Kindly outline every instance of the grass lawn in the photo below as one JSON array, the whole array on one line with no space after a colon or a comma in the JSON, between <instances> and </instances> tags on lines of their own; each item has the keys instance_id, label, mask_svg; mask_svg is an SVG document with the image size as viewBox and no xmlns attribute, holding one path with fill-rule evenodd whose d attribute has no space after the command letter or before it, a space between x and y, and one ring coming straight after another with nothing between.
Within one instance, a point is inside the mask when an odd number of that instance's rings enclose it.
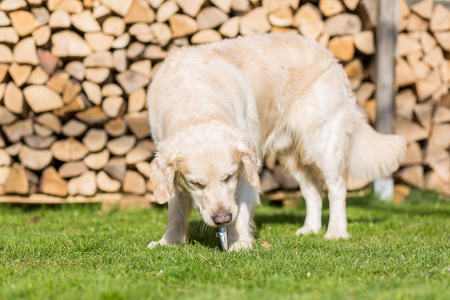
<instances>
[{"instance_id":1,"label":"grass lawn","mask_svg":"<svg viewBox=\"0 0 450 300\"><path fill-rule=\"evenodd\" d=\"M204 228L197 213L193 215L190 222L193 228L188 245L150 250L146 248L148 243L161 237L165 228L167 209L154 207L150 210L118 211L101 211L98 205L71 205L51 207L0 206L0 299L234 299L450 299L450 202L438 199L435 193L415 191L401 206L378 202L372 197L348 199L349 231L353 238L343 241L327 241L322 239L325 229L318 235L296 237L295 232L304 221L305 211L303 202L296 208L261 206L256 210L257 238L253 250L234 253L221 252L213 230ZM324 225L328 220L328 209L324 213ZM272 246L265 248L260 245L266 241Z\"/></svg>"}]
</instances>

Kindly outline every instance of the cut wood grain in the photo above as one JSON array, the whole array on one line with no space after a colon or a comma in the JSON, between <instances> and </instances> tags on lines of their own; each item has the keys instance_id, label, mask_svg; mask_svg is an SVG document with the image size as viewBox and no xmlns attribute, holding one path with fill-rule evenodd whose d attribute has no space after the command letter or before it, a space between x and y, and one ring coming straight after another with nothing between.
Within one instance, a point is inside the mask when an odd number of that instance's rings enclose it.
<instances>
[{"instance_id":1,"label":"cut wood grain","mask_svg":"<svg viewBox=\"0 0 450 300\"><path fill-rule=\"evenodd\" d=\"M43 193L51 195L65 197L68 195L67 186L67 182L61 177L53 166L50 166L43 171L40 182L40 189Z\"/></svg>"}]
</instances>

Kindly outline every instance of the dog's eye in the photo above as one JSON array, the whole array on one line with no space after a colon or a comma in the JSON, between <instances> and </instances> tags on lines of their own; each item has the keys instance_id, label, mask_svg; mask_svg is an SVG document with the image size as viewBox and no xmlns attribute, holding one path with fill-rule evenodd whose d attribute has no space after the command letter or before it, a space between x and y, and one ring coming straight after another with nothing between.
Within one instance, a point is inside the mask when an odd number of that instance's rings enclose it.
<instances>
[{"instance_id":1,"label":"dog's eye","mask_svg":"<svg viewBox=\"0 0 450 300\"><path fill-rule=\"evenodd\" d=\"M207 186L196 181L191 181L190 184L195 187L199 189L203 189Z\"/></svg>"},{"instance_id":2,"label":"dog's eye","mask_svg":"<svg viewBox=\"0 0 450 300\"><path fill-rule=\"evenodd\" d=\"M228 183L232 178L234 174L229 174L223 181L226 183Z\"/></svg>"}]
</instances>

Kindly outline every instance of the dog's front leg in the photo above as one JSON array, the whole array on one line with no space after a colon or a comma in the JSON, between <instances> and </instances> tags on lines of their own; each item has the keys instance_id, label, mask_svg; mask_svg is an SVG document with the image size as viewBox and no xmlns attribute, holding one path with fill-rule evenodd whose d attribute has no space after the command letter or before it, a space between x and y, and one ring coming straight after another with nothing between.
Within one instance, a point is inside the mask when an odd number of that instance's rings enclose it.
<instances>
[{"instance_id":1,"label":"dog's front leg","mask_svg":"<svg viewBox=\"0 0 450 300\"><path fill-rule=\"evenodd\" d=\"M148 246L148 248L153 248L158 245L174 245L185 244L187 237L187 227L188 229L187 221L190 209L191 208L190 199L184 195L179 191L176 188L173 197L169 200L168 205L168 219L166 231L163 237L158 241L151 242Z\"/></svg>"},{"instance_id":2,"label":"dog's front leg","mask_svg":"<svg viewBox=\"0 0 450 300\"><path fill-rule=\"evenodd\" d=\"M238 207L238 215L236 220L229 227L228 239L230 247L229 246L229 251L237 251L243 249L251 248L253 240L252 232L253 220L253 211L255 207L259 202L259 192L251 187L248 183L244 175L239 184L236 195L236 199Z\"/></svg>"}]
</instances>

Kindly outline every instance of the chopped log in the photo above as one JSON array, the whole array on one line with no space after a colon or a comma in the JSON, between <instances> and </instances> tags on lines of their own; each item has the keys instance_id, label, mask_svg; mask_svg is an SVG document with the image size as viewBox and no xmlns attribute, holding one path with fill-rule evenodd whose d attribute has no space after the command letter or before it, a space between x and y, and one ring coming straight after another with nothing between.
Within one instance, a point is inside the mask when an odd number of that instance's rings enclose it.
<instances>
[{"instance_id":1,"label":"chopped log","mask_svg":"<svg viewBox=\"0 0 450 300\"><path fill-rule=\"evenodd\" d=\"M1 43L16 44L19 40L19 36L16 32L12 27L6 27L4 28L0 28L0 41Z\"/></svg>"},{"instance_id":2,"label":"chopped log","mask_svg":"<svg viewBox=\"0 0 450 300\"><path fill-rule=\"evenodd\" d=\"M362 26L361 21L358 16L353 14L343 13L342 14L336 15L329 18L325 21L325 30L330 36L343 35L355 34L361 31Z\"/></svg>"},{"instance_id":3,"label":"chopped log","mask_svg":"<svg viewBox=\"0 0 450 300\"><path fill-rule=\"evenodd\" d=\"M125 159L126 163L129 164L135 164L139 162L147 160L151 158L156 150L156 148L152 141L144 140L143 141L139 141L135 147L126 154Z\"/></svg>"},{"instance_id":4,"label":"chopped log","mask_svg":"<svg viewBox=\"0 0 450 300\"><path fill-rule=\"evenodd\" d=\"M181 37L193 34L194 33L198 30L198 25L196 21L188 16L180 14L175 14L169 18L169 24L173 34L173 37Z\"/></svg>"},{"instance_id":5,"label":"chopped log","mask_svg":"<svg viewBox=\"0 0 450 300\"><path fill-rule=\"evenodd\" d=\"M49 165L52 160L52 155L50 151L46 150L34 149L24 145L21 148L18 155L20 161L22 165L32 170L36 170L38 171L43 169Z\"/></svg>"},{"instance_id":6,"label":"chopped log","mask_svg":"<svg viewBox=\"0 0 450 300\"><path fill-rule=\"evenodd\" d=\"M409 145L408 145L405 156L402 162L401 161L401 166L422 164L423 158L423 154L420 145L416 142L414 142Z\"/></svg>"},{"instance_id":7,"label":"chopped log","mask_svg":"<svg viewBox=\"0 0 450 300\"><path fill-rule=\"evenodd\" d=\"M50 51L44 50L39 48L37 51L38 57L40 62L40 66L49 74L53 74L56 68L61 62L59 58L51 53Z\"/></svg>"},{"instance_id":8,"label":"chopped log","mask_svg":"<svg viewBox=\"0 0 450 300\"><path fill-rule=\"evenodd\" d=\"M297 29L282 27L272 27L270 32L273 33L291 34L298 34L298 30Z\"/></svg>"},{"instance_id":9,"label":"chopped log","mask_svg":"<svg viewBox=\"0 0 450 300\"><path fill-rule=\"evenodd\" d=\"M88 171L88 169L82 162L78 161L76 162L67 162L61 165L58 171L59 175L63 178L71 178L79 176L84 173Z\"/></svg>"},{"instance_id":10,"label":"chopped log","mask_svg":"<svg viewBox=\"0 0 450 300\"><path fill-rule=\"evenodd\" d=\"M240 17L235 16L229 19L223 23L220 27L219 32L224 36L229 38L233 38L237 36L239 32L240 22Z\"/></svg>"},{"instance_id":11,"label":"chopped log","mask_svg":"<svg viewBox=\"0 0 450 300\"><path fill-rule=\"evenodd\" d=\"M67 0L63 0L62 2L57 5L56 9L61 10L67 11L68 13L73 14L81 12L83 9L83 4L79 1Z\"/></svg>"},{"instance_id":12,"label":"chopped log","mask_svg":"<svg viewBox=\"0 0 450 300\"><path fill-rule=\"evenodd\" d=\"M362 80L364 76L364 70L362 62L358 59L354 59L345 65L344 70L349 78L352 90L355 90L359 88L361 84Z\"/></svg>"},{"instance_id":13,"label":"chopped log","mask_svg":"<svg viewBox=\"0 0 450 300\"><path fill-rule=\"evenodd\" d=\"M450 122L450 109L449 109L442 105L438 105L435 110L433 118L433 124L441 124Z\"/></svg>"},{"instance_id":14,"label":"chopped log","mask_svg":"<svg viewBox=\"0 0 450 300\"><path fill-rule=\"evenodd\" d=\"M368 31L364 31L356 33L353 35L354 39L354 43L357 50L358 50L364 54L369 55L371 55L375 53L375 49L374 36L373 31L369 30Z\"/></svg>"},{"instance_id":15,"label":"chopped log","mask_svg":"<svg viewBox=\"0 0 450 300\"><path fill-rule=\"evenodd\" d=\"M132 0L103 0L102 3L113 11L120 15L120 16L125 17L130 10L131 7L134 1Z\"/></svg>"},{"instance_id":16,"label":"chopped log","mask_svg":"<svg viewBox=\"0 0 450 300\"><path fill-rule=\"evenodd\" d=\"M432 32L443 31L450 30L450 11L445 8L442 4L438 4L434 6L434 7L432 15L430 22L430 28Z\"/></svg>"},{"instance_id":17,"label":"chopped log","mask_svg":"<svg viewBox=\"0 0 450 300\"><path fill-rule=\"evenodd\" d=\"M413 108L415 115L416 116L419 122L426 130L430 131L431 129L432 118L433 108L433 104L429 103L425 103L423 104L419 104L415 105L414 110Z\"/></svg>"},{"instance_id":18,"label":"chopped log","mask_svg":"<svg viewBox=\"0 0 450 300\"><path fill-rule=\"evenodd\" d=\"M9 167L0 167L0 195L5 195L5 193L4 186L9 175L10 169Z\"/></svg>"},{"instance_id":19,"label":"chopped log","mask_svg":"<svg viewBox=\"0 0 450 300\"><path fill-rule=\"evenodd\" d=\"M3 150L5 149L0 149L0 166L10 166L11 164L11 158L7 151Z\"/></svg>"},{"instance_id":20,"label":"chopped log","mask_svg":"<svg viewBox=\"0 0 450 300\"><path fill-rule=\"evenodd\" d=\"M55 114L60 117L64 119L70 116L75 112L81 111L85 109L86 107L86 101L84 97L84 95L80 94L79 95L75 97L75 99L68 104L62 108L54 111Z\"/></svg>"},{"instance_id":21,"label":"chopped log","mask_svg":"<svg viewBox=\"0 0 450 300\"><path fill-rule=\"evenodd\" d=\"M114 63L114 67L116 71L121 72L125 71L127 68L127 51L123 49L121 50L117 50L113 52Z\"/></svg>"},{"instance_id":22,"label":"chopped log","mask_svg":"<svg viewBox=\"0 0 450 300\"><path fill-rule=\"evenodd\" d=\"M404 168L397 173L399 178L406 183L419 188L422 189L424 188L424 172L423 166L418 165L420 166L413 166Z\"/></svg>"},{"instance_id":23,"label":"chopped log","mask_svg":"<svg viewBox=\"0 0 450 300\"><path fill-rule=\"evenodd\" d=\"M0 82L4 82L2 81L4 80L6 75L9 68L9 65L5 64L0 64ZM2 46L1 43L0 46Z\"/></svg>"},{"instance_id":24,"label":"chopped log","mask_svg":"<svg viewBox=\"0 0 450 300\"><path fill-rule=\"evenodd\" d=\"M123 192L141 195L145 193L146 191L146 184L144 179L139 173L135 171L130 170L126 172L122 188Z\"/></svg>"},{"instance_id":25,"label":"chopped log","mask_svg":"<svg viewBox=\"0 0 450 300\"><path fill-rule=\"evenodd\" d=\"M64 162L75 161L79 160L83 158L88 154L88 150L83 144L76 140L72 138L66 138L68 139L58 140L51 146L50 150L54 157L59 160Z\"/></svg>"},{"instance_id":26,"label":"chopped log","mask_svg":"<svg viewBox=\"0 0 450 300\"><path fill-rule=\"evenodd\" d=\"M358 106L363 107L367 101L368 100L373 96L375 89L375 84L374 84L370 82L363 82L356 93L357 94L355 94Z\"/></svg>"},{"instance_id":27,"label":"chopped log","mask_svg":"<svg viewBox=\"0 0 450 300\"><path fill-rule=\"evenodd\" d=\"M201 10L198 14L196 19L197 21L198 27L200 30L205 29L210 29L218 27L220 25L228 19L228 15L223 12L219 9L213 6L209 6Z\"/></svg>"},{"instance_id":28,"label":"chopped log","mask_svg":"<svg viewBox=\"0 0 450 300\"><path fill-rule=\"evenodd\" d=\"M29 11L17 10L19 11L10 12L9 17L14 28L17 33L22 37L26 36L30 34L36 29L37 25L38 25L34 15L30 12Z\"/></svg>"},{"instance_id":29,"label":"chopped log","mask_svg":"<svg viewBox=\"0 0 450 300\"><path fill-rule=\"evenodd\" d=\"M111 83L103 86L101 92L102 97L116 96L120 96L123 95L123 92L119 85L112 83Z\"/></svg>"},{"instance_id":30,"label":"chopped log","mask_svg":"<svg viewBox=\"0 0 450 300\"><path fill-rule=\"evenodd\" d=\"M63 107L63 102L60 96L52 90L46 86L34 85L25 87L23 91L26 100L31 109L36 113L44 112L56 109Z\"/></svg>"},{"instance_id":31,"label":"chopped log","mask_svg":"<svg viewBox=\"0 0 450 300\"><path fill-rule=\"evenodd\" d=\"M122 135L125 134L125 133L127 129L126 123L124 122L122 118L117 118L107 122L104 126L105 131L110 135L114 137L117 137Z\"/></svg>"},{"instance_id":32,"label":"chopped log","mask_svg":"<svg viewBox=\"0 0 450 300\"><path fill-rule=\"evenodd\" d=\"M125 31L125 22L121 18L113 16L114 17L110 17L103 22L102 26L102 30L105 34L109 34L118 37L122 35Z\"/></svg>"},{"instance_id":33,"label":"chopped log","mask_svg":"<svg viewBox=\"0 0 450 300\"><path fill-rule=\"evenodd\" d=\"M442 179L447 182L450 180L450 157L448 151L437 143L431 142L427 143L425 154L425 161L436 173Z\"/></svg>"},{"instance_id":34,"label":"chopped log","mask_svg":"<svg viewBox=\"0 0 450 300\"><path fill-rule=\"evenodd\" d=\"M264 193L270 192L276 190L280 188L280 185L273 174L273 173L266 169L264 169L261 174L260 178L261 184L260 190Z\"/></svg>"},{"instance_id":35,"label":"chopped log","mask_svg":"<svg viewBox=\"0 0 450 300\"><path fill-rule=\"evenodd\" d=\"M149 79L143 76L132 71L126 71L116 75L116 79L117 81L121 86L127 94L130 94L136 90L144 87L149 83Z\"/></svg>"},{"instance_id":36,"label":"chopped log","mask_svg":"<svg viewBox=\"0 0 450 300\"><path fill-rule=\"evenodd\" d=\"M359 1L360 0L343 0L343 1L345 5L348 9L353 11L354 10L355 10L358 5Z\"/></svg>"},{"instance_id":37,"label":"chopped log","mask_svg":"<svg viewBox=\"0 0 450 300\"><path fill-rule=\"evenodd\" d=\"M0 63L11 63L13 59L12 52L9 47L5 46L7 45L0 44Z\"/></svg>"},{"instance_id":38,"label":"chopped log","mask_svg":"<svg viewBox=\"0 0 450 300\"><path fill-rule=\"evenodd\" d=\"M108 118L103 111L100 106L96 106L91 108L90 108L80 112L76 113L76 118L88 124L89 125L101 124L105 123L108 119Z\"/></svg>"},{"instance_id":39,"label":"chopped log","mask_svg":"<svg viewBox=\"0 0 450 300\"><path fill-rule=\"evenodd\" d=\"M0 26L9 26L11 23L9 18L5 12L0 9Z\"/></svg>"},{"instance_id":40,"label":"chopped log","mask_svg":"<svg viewBox=\"0 0 450 300\"><path fill-rule=\"evenodd\" d=\"M136 23L140 22L149 23L153 23L155 19L155 14L151 7L147 4L145 0L135 0L131 6L129 10L124 19L124 22L128 24L129 23Z\"/></svg>"},{"instance_id":41,"label":"chopped log","mask_svg":"<svg viewBox=\"0 0 450 300\"><path fill-rule=\"evenodd\" d=\"M355 191L360 190L366 187L369 183L368 181L362 180L358 178L353 177L349 174L346 174L345 179L346 189L349 191Z\"/></svg>"},{"instance_id":42,"label":"chopped log","mask_svg":"<svg viewBox=\"0 0 450 300\"><path fill-rule=\"evenodd\" d=\"M68 73L73 77L77 79L78 81L82 81L84 79L85 73L85 67L82 62L78 61L72 61L66 65L65 70Z\"/></svg>"},{"instance_id":43,"label":"chopped log","mask_svg":"<svg viewBox=\"0 0 450 300\"><path fill-rule=\"evenodd\" d=\"M146 111L141 111L143 112L130 113L126 114L124 118L128 126L131 131L138 139L142 139L151 135L148 116L148 112Z\"/></svg>"},{"instance_id":44,"label":"chopped log","mask_svg":"<svg viewBox=\"0 0 450 300\"><path fill-rule=\"evenodd\" d=\"M14 123L12 122L16 121L16 116L12 114L9 110L2 106L0 106L0 125L4 125Z\"/></svg>"},{"instance_id":45,"label":"chopped log","mask_svg":"<svg viewBox=\"0 0 450 300\"><path fill-rule=\"evenodd\" d=\"M409 53L417 51L422 49L420 43L409 36L405 34L402 33L398 35L397 40L397 45L398 43L397 49L399 56L405 56Z\"/></svg>"},{"instance_id":46,"label":"chopped log","mask_svg":"<svg viewBox=\"0 0 450 300\"><path fill-rule=\"evenodd\" d=\"M96 176L95 172L91 171L89 171L84 173L80 176L79 177L70 179L67 186L68 192L71 195L75 195L77 194L85 196L93 196L97 191L96 180Z\"/></svg>"},{"instance_id":47,"label":"chopped log","mask_svg":"<svg viewBox=\"0 0 450 300\"><path fill-rule=\"evenodd\" d=\"M1 3L0 4L0 10L5 11L13 11L18 9L25 8L27 5L28 4L24 1L26 0L5 0Z\"/></svg>"},{"instance_id":48,"label":"chopped log","mask_svg":"<svg viewBox=\"0 0 450 300\"><path fill-rule=\"evenodd\" d=\"M100 86L97 84L93 82L88 81L84 81L82 84L83 89L89 101L90 101L95 105L100 105L102 99L101 90Z\"/></svg>"},{"instance_id":49,"label":"chopped log","mask_svg":"<svg viewBox=\"0 0 450 300\"><path fill-rule=\"evenodd\" d=\"M356 12L360 17L363 23L363 26L364 30L374 29L377 25L378 19L378 1L376 0L360 0L360 2L358 6L357 7Z\"/></svg>"},{"instance_id":50,"label":"chopped log","mask_svg":"<svg viewBox=\"0 0 450 300\"><path fill-rule=\"evenodd\" d=\"M19 88L12 82L10 80L6 86L4 97L3 101L5 106L9 111L17 114L21 114L23 111L23 95Z\"/></svg>"},{"instance_id":51,"label":"chopped log","mask_svg":"<svg viewBox=\"0 0 450 300\"><path fill-rule=\"evenodd\" d=\"M165 22L172 16L176 13L178 12L179 8L175 1L170 0L165 2L160 6L159 6L158 10L156 14L156 20L161 23Z\"/></svg>"},{"instance_id":52,"label":"chopped log","mask_svg":"<svg viewBox=\"0 0 450 300\"><path fill-rule=\"evenodd\" d=\"M186 15L187 14L192 17L196 17L199 12L201 7L205 1L206 0L176 0L177 3Z\"/></svg>"},{"instance_id":53,"label":"chopped log","mask_svg":"<svg viewBox=\"0 0 450 300\"><path fill-rule=\"evenodd\" d=\"M106 192L116 192L120 190L121 186L121 182L117 180L113 179L108 176L106 172L102 171L101 171L97 174L96 178L96 182L99 189Z\"/></svg>"},{"instance_id":54,"label":"chopped log","mask_svg":"<svg viewBox=\"0 0 450 300\"><path fill-rule=\"evenodd\" d=\"M333 53L336 58L341 60L344 61L348 61L352 59L354 55L354 40L352 36L339 36L332 38L329 43L328 50L329 50Z\"/></svg>"},{"instance_id":55,"label":"chopped log","mask_svg":"<svg viewBox=\"0 0 450 300\"><path fill-rule=\"evenodd\" d=\"M443 149L448 149L450 145L450 124L442 124L438 125L434 125L432 129L430 139L429 137L429 142L431 142L440 145Z\"/></svg>"},{"instance_id":56,"label":"chopped log","mask_svg":"<svg viewBox=\"0 0 450 300\"><path fill-rule=\"evenodd\" d=\"M135 166L139 173L141 173L144 177L148 179L149 177L150 167L150 163L146 161L140 161L135 164ZM152 190L149 191L153 191L153 188ZM148 188L147 189L148 191Z\"/></svg>"},{"instance_id":57,"label":"chopped log","mask_svg":"<svg viewBox=\"0 0 450 300\"><path fill-rule=\"evenodd\" d=\"M59 134L61 133L61 122L59 118L53 114L51 113L46 113L39 115L36 119L37 122L43 125L51 130L56 133Z\"/></svg>"},{"instance_id":58,"label":"chopped log","mask_svg":"<svg viewBox=\"0 0 450 300\"><path fill-rule=\"evenodd\" d=\"M103 169L107 174L113 178L122 182L124 181L125 175L127 168L127 166L124 158L122 157L112 157L107 164Z\"/></svg>"},{"instance_id":59,"label":"chopped log","mask_svg":"<svg viewBox=\"0 0 450 300\"><path fill-rule=\"evenodd\" d=\"M79 94L81 90L81 86L77 81L73 80L68 80L65 86L62 99L65 105L69 103Z\"/></svg>"},{"instance_id":60,"label":"chopped log","mask_svg":"<svg viewBox=\"0 0 450 300\"><path fill-rule=\"evenodd\" d=\"M62 128L62 132L65 136L70 137L77 137L82 135L87 129L87 125L75 119L70 119Z\"/></svg>"},{"instance_id":61,"label":"chopped log","mask_svg":"<svg viewBox=\"0 0 450 300\"><path fill-rule=\"evenodd\" d=\"M128 102L128 108L127 108L129 113L134 112L138 112L142 110L144 108L145 104L146 97L145 88L140 88L142 89L138 89L129 95Z\"/></svg>"},{"instance_id":62,"label":"chopped log","mask_svg":"<svg viewBox=\"0 0 450 300\"><path fill-rule=\"evenodd\" d=\"M400 118L396 118L394 122L394 132L405 137L408 144L417 141L423 140L427 138L428 136L428 132L420 126L410 121L401 119Z\"/></svg>"},{"instance_id":63,"label":"chopped log","mask_svg":"<svg viewBox=\"0 0 450 300\"><path fill-rule=\"evenodd\" d=\"M64 91L65 86L70 78L70 74L69 74L65 72L58 72L50 77L50 79L47 83L46 85L57 93L60 94Z\"/></svg>"},{"instance_id":64,"label":"chopped log","mask_svg":"<svg viewBox=\"0 0 450 300\"><path fill-rule=\"evenodd\" d=\"M450 52L450 31L446 31L444 32L437 32L433 35L435 35L437 41L442 48L448 52Z\"/></svg>"},{"instance_id":65,"label":"chopped log","mask_svg":"<svg viewBox=\"0 0 450 300\"><path fill-rule=\"evenodd\" d=\"M53 45L52 50L52 54L59 57L83 57L91 54L92 51L88 44L77 34L71 31L62 31L53 34L51 39Z\"/></svg>"},{"instance_id":66,"label":"chopped log","mask_svg":"<svg viewBox=\"0 0 450 300\"><path fill-rule=\"evenodd\" d=\"M413 13L412 12L408 18L407 17L406 23L406 27L407 31L411 32L418 31L424 31L428 30L429 24L428 22L417 15Z\"/></svg>"},{"instance_id":67,"label":"chopped log","mask_svg":"<svg viewBox=\"0 0 450 300\"><path fill-rule=\"evenodd\" d=\"M86 69L86 73L85 75L86 79L99 84L103 83L110 75L110 69L108 68L88 68Z\"/></svg>"},{"instance_id":68,"label":"chopped log","mask_svg":"<svg viewBox=\"0 0 450 300\"><path fill-rule=\"evenodd\" d=\"M436 46L433 50L431 50L424 56L423 61L425 62L434 69L436 69L440 67L440 66L444 61L444 56L443 51L441 47Z\"/></svg>"},{"instance_id":69,"label":"chopped log","mask_svg":"<svg viewBox=\"0 0 450 300\"><path fill-rule=\"evenodd\" d=\"M396 184L394 187L394 194L393 203L396 204L400 204L404 202L407 196L408 198L409 194L410 196L411 188L406 185L404 185Z\"/></svg>"},{"instance_id":70,"label":"chopped log","mask_svg":"<svg viewBox=\"0 0 450 300\"><path fill-rule=\"evenodd\" d=\"M92 14L93 13L89 10L84 10L83 12L75 14L71 16L71 20L74 27L82 32L97 32L101 30L101 28L99 24L95 19Z\"/></svg>"},{"instance_id":71,"label":"chopped log","mask_svg":"<svg viewBox=\"0 0 450 300\"><path fill-rule=\"evenodd\" d=\"M370 124L375 124L376 120L376 100L374 99L369 99L365 104L365 110L368 116L368 117Z\"/></svg>"},{"instance_id":72,"label":"chopped log","mask_svg":"<svg viewBox=\"0 0 450 300\"><path fill-rule=\"evenodd\" d=\"M151 61L149 60L140 60L142 61L138 61L130 65L129 69L134 72L143 76L147 78L151 78Z\"/></svg>"},{"instance_id":73,"label":"chopped log","mask_svg":"<svg viewBox=\"0 0 450 300\"><path fill-rule=\"evenodd\" d=\"M261 7L257 7L242 17L240 21L240 32L242 35L261 34L268 32L271 28L271 26L267 19L268 12L265 8Z\"/></svg>"},{"instance_id":74,"label":"chopped log","mask_svg":"<svg viewBox=\"0 0 450 300\"><path fill-rule=\"evenodd\" d=\"M139 42L134 42L129 45L126 54L127 52L127 57L131 59L135 59L137 58L142 54L145 49L145 45Z\"/></svg>"},{"instance_id":75,"label":"chopped log","mask_svg":"<svg viewBox=\"0 0 450 300\"><path fill-rule=\"evenodd\" d=\"M250 5L249 0L233 0L233 1L231 5L232 10L239 12L246 12L250 9Z\"/></svg>"},{"instance_id":76,"label":"chopped log","mask_svg":"<svg viewBox=\"0 0 450 300\"><path fill-rule=\"evenodd\" d=\"M42 46L48 43L50 39L51 34L51 30L49 26L42 26L38 28L32 33L32 37L34 40L36 45L38 46Z\"/></svg>"},{"instance_id":77,"label":"chopped log","mask_svg":"<svg viewBox=\"0 0 450 300\"><path fill-rule=\"evenodd\" d=\"M82 140L83 143L89 151L94 152L100 151L101 150L105 147L107 140L107 135L105 131L100 129L91 128L86 134Z\"/></svg>"},{"instance_id":78,"label":"chopped log","mask_svg":"<svg viewBox=\"0 0 450 300\"><path fill-rule=\"evenodd\" d=\"M291 26L293 21L293 16L291 8L287 6L286 6L271 12L268 17L271 24L275 26L286 27Z\"/></svg>"},{"instance_id":79,"label":"chopped log","mask_svg":"<svg viewBox=\"0 0 450 300\"><path fill-rule=\"evenodd\" d=\"M49 26L54 29L57 28L68 28L71 26L71 22L69 13L65 11L61 10L56 10L58 11L53 12L50 17L49 20Z\"/></svg>"},{"instance_id":80,"label":"chopped log","mask_svg":"<svg viewBox=\"0 0 450 300\"><path fill-rule=\"evenodd\" d=\"M48 24L49 18L49 12L46 7L34 7L32 8L31 9L31 13L32 12L35 18L37 26L42 26ZM37 0L41 2L43 1Z\"/></svg>"},{"instance_id":81,"label":"chopped log","mask_svg":"<svg viewBox=\"0 0 450 300\"><path fill-rule=\"evenodd\" d=\"M414 72L416 76L417 79L423 79L427 77L430 73L431 72L431 68L426 64L422 61L420 59L417 55L410 55L407 57L407 61L409 65Z\"/></svg>"},{"instance_id":82,"label":"chopped log","mask_svg":"<svg viewBox=\"0 0 450 300\"><path fill-rule=\"evenodd\" d=\"M50 147L56 139L56 137L54 136L43 137L36 135L31 135L29 136L25 136L24 138L24 142L29 146L32 148L39 149L46 149L50 148Z\"/></svg>"},{"instance_id":83,"label":"chopped log","mask_svg":"<svg viewBox=\"0 0 450 300\"><path fill-rule=\"evenodd\" d=\"M27 175L24 168L19 163L14 163L11 168L5 183L4 186L4 190L6 194L21 194L23 195L28 194L29 190L28 176Z\"/></svg>"},{"instance_id":84,"label":"chopped log","mask_svg":"<svg viewBox=\"0 0 450 300\"><path fill-rule=\"evenodd\" d=\"M329 17L340 13L344 11L345 9L342 3L338 0L319 0L319 6L318 6L320 10L324 15L324 16Z\"/></svg>"},{"instance_id":85,"label":"chopped log","mask_svg":"<svg viewBox=\"0 0 450 300\"><path fill-rule=\"evenodd\" d=\"M43 171L40 182L40 189L43 193L51 195L65 197L68 195L67 186L67 182L61 177L53 166L50 166Z\"/></svg>"},{"instance_id":86,"label":"chopped log","mask_svg":"<svg viewBox=\"0 0 450 300\"><path fill-rule=\"evenodd\" d=\"M37 55L35 42L34 41L32 37L28 37L19 41L15 46L13 50L13 61L17 63L29 64L34 65L38 65L39 63L39 59Z\"/></svg>"},{"instance_id":87,"label":"chopped log","mask_svg":"<svg viewBox=\"0 0 450 300\"><path fill-rule=\"evenodd\" d=\"M101 32L94 32L92 33L86 33L85 35L85 39L88 44L93 50L97 52L106 51L110 49L113 46L114 38L112 35ZM127 42L125 46L128 44Z\"/></svg>"},{"instance_id":88,"label":"chopped log","mask_svg":"<svg viewBox=\"0 0 450 300\"><path fill-rule=\"evenodd\" d=\"M117 156L124 155L130 151L132 149L136 142L136 138L133 136L129 135L125 135L111 140L107 142L106 146L107 148L112 154Z\"/></svg>"},{"instance_id":89,"label":"chopped log","mask_svg":"<svg viewBox=\"0 0 450 300\"><path fill-rule=\"evenodd\" d=\"M196 44L202 44L216 42L217 42L223 39L222 38L220 34L216 31L212 29L206 29L200 31L193 35L191 39L191 43Z\"/></svg>"},{"instance_id":90,"label":"chopped log","mask_svg":"<svg viewBox=\"0 0 450 300\"><path fill-rule=\"evenodd\" d=\"M41 125L37 123L35 123L33 124L34 132L40 137L48 137L52 135L52 131L44 126Z\"/></svg>"},{"instance_id":91,"label":"chopped log","mask_svg":"<svg viewBox=\"0 0 450 300\"><path fill-rule=\"evenodd\" d=\"M93 67L93 68L97 67L102 68L100 67L108 68L112 68L113 66L113 57L110 51L105 51L103 52L96 52L84 58L83 63L86 67Z\"/></svg>"},{"instance_id":92,"label":"chopped log","mask_svg":"<svg viewBox=\"0 0 450 300\"><path fill-rule=\"evenodd\" d=\"M428 78L421 79L416 82L416 87L418 98L419 101L422 102L426 100L430 97L432 96L440 89L441 85L440 75L439 74L439 70L434 70L426 77Z\"/></svg>"},{"instance_id":93,"label":"chopped log","mask_svg":"<svg viewBox=\"0 0 450 300\"><path fill-rule=\"evenodd\" d=\"M99 170L106 166L110 157L110 153L106 148L102 151L97 153L92 153L88 155L83 159L83 163L89 168L95 170Z\"/></svg>"},{"instance_id":94,"label":"chopped log","mask_svg":"<svg viewBox=\"0 0 450 300\"><path fill-rule=\"evenodd\" d=\"M425 185L427 189L431 190L435 190L448 196L450 196L450 183L446 182L435 173L435 172L432 171L427 173L425 180L426 184Z\"/></svg>"},{"instance_id":95,"label":"chopped log","mask_svg":"<svg viewBox=\"0 0 450 300\"><path fill-rule=\"evenodd\" d=\"M396 80L396 84L398 87L402 87L410 85L415 83L417 79L415 73L412 69L410 65L403 59L398 57L395 68Z\"/></svg>"},{"instance_id":96,"label":"chopped log","mask_svg":"<svg viewBox=\"0 0 450 300\"><path fill-rule=\"evenodd\" d=\"M108 97L102 101L102 109L106 116L110 117L111 118L116 118L118 115L123 105L124 101L122 97L115 96L109 97Z\"/></svg>"},{"instance_id":97,"label":"chopped log","mask_svg":"<svg viewBox=\"0 0 450 300\"><path fill-rule=\"evenodd\" d=\"M33 127L32 120L30 119L24 119L26 120L22 120L16 121L16 122L9 125L4 125L3 124L2 129L6 136L8 140L12 143L19 141L22 137L30 135L34 134L33 133Z\"/></svg>"},{"instance_id":98,"label":"chopped log","mask_svg":"<svg viewBox=\"0 0 450 300\"><path fill-rule=\"evenodd\" d=\"M107 7L103 5L97 5L93 10L93 16L97 19L102 19L106 17L111 14L111 10Z\"/></svg>"},{"instance_id":99,"label":"chopped log","mask_svg":"<svg viewBox=\"0 0 450 300\"><path fill-rule=\"evenodd\" d=\"M430 19L432 15L433 9L433 0L423 0L411 6L411 11L415 12L416 13L425 19Z\"/></svg>"},{"instance_id":100,"label":"chopped log","mask_svg":"<svg viewBox=\"0 0 450 300\"><path fill-rule=\"evenodd\" d=\"M49 79L49 76L41 66L38 66L34 68L34 69L31 73L27 81L27 84L34 85L42 85L46 83Z\"/></svg>"}]
</instances>

